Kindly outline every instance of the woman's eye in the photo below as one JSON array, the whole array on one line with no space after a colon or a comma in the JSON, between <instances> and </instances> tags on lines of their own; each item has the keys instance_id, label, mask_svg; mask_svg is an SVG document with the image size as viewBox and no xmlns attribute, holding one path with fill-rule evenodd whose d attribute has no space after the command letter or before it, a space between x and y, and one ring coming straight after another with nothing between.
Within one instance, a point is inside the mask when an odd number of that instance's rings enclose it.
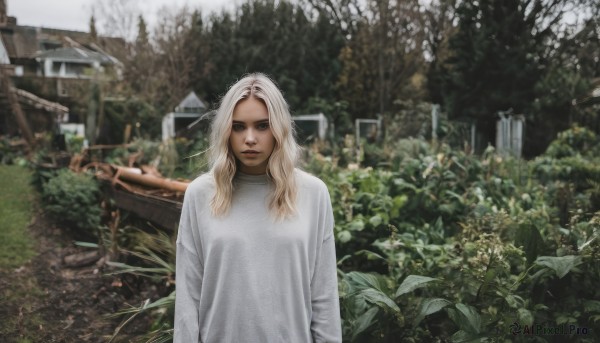
<instances>
[{"instance_id":1,"label":"woman's eye","mask_svg":"<svg viewBox=\"0 0 600 343\"><path fill-rule=\"evenodd\" d=\"M232 129L235 131L242 131L244 129L243 125L239 124L233 124Z\"/></svg>"},{"instance_id":2,"label":"woman's eye","mask_svg":"<svg viewBox=\"0 0 600 343\"><path fill-rule=\"evenodd\" d=\"M269 123L261 123L259 124L258 124L257 128L260 130L265 130L269 128Z\"/></svg>"}]
</instances>

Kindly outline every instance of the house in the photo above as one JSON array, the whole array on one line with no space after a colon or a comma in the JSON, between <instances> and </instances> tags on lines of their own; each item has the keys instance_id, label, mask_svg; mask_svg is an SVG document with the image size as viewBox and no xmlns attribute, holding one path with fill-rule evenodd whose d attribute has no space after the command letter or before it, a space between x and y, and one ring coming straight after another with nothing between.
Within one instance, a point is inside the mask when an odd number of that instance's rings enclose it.
<instances>
[{"instance_id":1,"label":"house","mask_svg":"<svg viewBox=\"0 0 600 343\"><path fill-rule=\"evenodd\" d=\"M0 18L8 18L4 20L0 19L0 36L8 56L19 71L14 76L21 77L72 78L90 78L81 72L85 67L99 70L103 67L105 72L113 67L118 69L121 65L118 58L126 51L126 43L123 38L103 37L96 37L90 33L41 27L23 26L17 24L17 18L6 16L6 0L0 0Z\"/></svg>"},{"instance_id":2,"label":"house","mask_svg":"<svg viewBox=\"0 0 600 343\"><path fill-rule=\"evenodd\" d=\"M90 79L93 77L95 72L104 73L106 67L120 64L118 60L110 55L90 50L80 47L66 47L56 49L38 52L34 56L38 63L37 76L61 78Z\"/></svg>"},{"instance_id":3,"label":"house","mask_svg":"<svg viewBox=\"0 0 600 343\"><path fill-rule=\"evenodd\" d=\"M10 87L18 89L18 102L26 106L23 109L28 121L33 121L32 112L52 110L60 120L78 123L86 116L91 82L101 83L106 85L120 80L122 65L119 59L127 50L126 42L122 38L102 37L83 32L18 25L17 18L7 16L7 0L0 0L0 63L10 79L4 83L11 83ZM14 134L16 129L12 117L12 106L7 106L7 94L0 95L0 134ZM46 121L46 124L33 130L46 130L52 121Z\"/></svg>"},{"instance_id":4,"label":"house","mask_svg":"<svg viewBox=\"0 0 600 343\"><path fill-rule=\"evenodd\" d=\"M22 135L28 143L33 143L33 133L51 129L58 123L68 118L68 108L55 102L49 101L25 90L14 87L12 79L15 76L22 76L23 72L22 66L14 65L11 59L11 52L14 52L14 45L8 45L4 42L15 43L11 40L7 40L0 34L0 135ZM6 16L6 4L5 0L0 0L0 33L8 31L16 25L16 18Z\"/></svg>"}]
</instances>

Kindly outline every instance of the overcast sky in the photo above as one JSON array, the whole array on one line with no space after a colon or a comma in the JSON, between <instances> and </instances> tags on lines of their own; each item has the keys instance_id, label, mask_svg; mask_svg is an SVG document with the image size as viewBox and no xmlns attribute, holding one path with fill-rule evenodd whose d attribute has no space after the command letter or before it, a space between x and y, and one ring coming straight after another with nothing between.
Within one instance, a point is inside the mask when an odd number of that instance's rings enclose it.
<instances>
[{"instance_id":1,"label":"overcast sky","mask_svg":"<svg viewBox=\"0 0 600 343\"><path fill-rule=\"evenodd\" d=\"M106 3L113 0L7 0L8 15L16 17L19 25L25 25L82 31L89 32L89 21L92 14L94 4L101 2ZM235 1L221 0L125 0L132 2L136 8L140 11L151 26L156 22L157 14L165 6L172 11L185 5L191 8L200 8L204 14L214 11L219 11L225 6L231 6ZM97 28L100 32L104 32L101 23Z\"/></svg>"},{"instance_id":2,"label":"overcast sky","mask_svg":"<svg viewBox=\"0 0 600 343\"><path fill-rule=\"evenodd\" d=\"M166 8L170 13L187 5L190 9L200 8L203 14L222 10L223 8L230 9L243 0L7 0L9 15L17 17L18 25L26 25L89 32L89 19L94 12L94 6L98 7L98 4L105 4L115 1L122 3L128 3L144 16L150 27L153 27L157 19L159 11ZM575 13L567 13L563 21L570 23L575 22L576 17ZM101 33L106 33L98 13L95 14L98 20L97 30Z\"/></svg>"}]
</instances>

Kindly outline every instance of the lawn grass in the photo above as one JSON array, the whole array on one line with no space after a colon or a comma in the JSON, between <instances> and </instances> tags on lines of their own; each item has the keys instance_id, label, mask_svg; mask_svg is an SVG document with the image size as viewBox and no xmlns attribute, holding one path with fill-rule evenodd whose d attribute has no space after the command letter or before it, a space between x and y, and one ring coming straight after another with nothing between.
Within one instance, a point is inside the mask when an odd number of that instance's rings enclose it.
<instances>
[{"instance_id":1,"label":"lawn grass","mask_svg":"<svg viewBox=\"0 0 600 343\"><path fill-rule=\"evenodd\" d=\"M36 253L34 249L36 243L29 233L28 227L34 214L35 190L30 186L31 174L27 168L15 165L0 165L0 306L0 337L0 341L23 343L43 341L38 339L42 328L49 325L42 318L38 312L45 292L39 287L30 265L20 271L15 271L33 258Z\"/></svg>"},{"instance_id":2,"label":"lawn grass","mask_svg":"<svg viewBox=\"0 0 600 343\"><path fill-rule=\"evenodd\" d=\"M33 207L32 202L34 198L33 188L30 185L30 171L23 167L14 165L0 165L0 269L15 268L20 266L31 259L34 255L33 242L29 234L27 229L33 214Z\"/></svg>"}]
</instances>

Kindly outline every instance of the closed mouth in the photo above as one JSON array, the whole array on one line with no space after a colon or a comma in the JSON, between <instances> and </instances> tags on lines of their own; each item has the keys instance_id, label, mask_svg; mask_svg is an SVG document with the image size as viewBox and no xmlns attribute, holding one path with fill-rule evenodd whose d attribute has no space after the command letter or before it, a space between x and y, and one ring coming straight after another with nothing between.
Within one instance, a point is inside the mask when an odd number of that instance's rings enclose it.
<instances>
[{"instance_id":1,"label":"closed mouth","mask_svg":"<svg viewBox=\"0 0 600 343\"><path fill-rule=\"evenodd\" d=\"M248 151L244 151L241 153L246 154L258 154L258 151L250 150L246 150Z\"/></svg>"}]
</instances>

